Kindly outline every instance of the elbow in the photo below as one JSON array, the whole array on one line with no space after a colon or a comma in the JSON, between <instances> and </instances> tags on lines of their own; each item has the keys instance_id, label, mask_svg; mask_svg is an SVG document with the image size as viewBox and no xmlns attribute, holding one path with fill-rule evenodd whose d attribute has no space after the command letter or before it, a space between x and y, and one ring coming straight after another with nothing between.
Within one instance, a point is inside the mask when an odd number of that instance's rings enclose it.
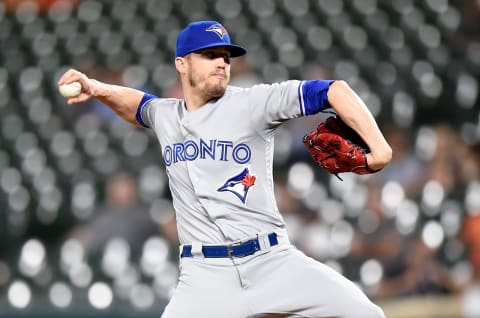
<instances>
[{"instance_id":1,"label":"elbow","mask_svg":"<svg viewBox=\"0 0 480 318\"><path fill-rule=\"evenodd\" d=\"M393 151L391 147L387 144L381 152L378 157L378 164L384 167L390 163L392 159L393 155Z\"/></svg>"},{"instance_id":2,"label":"elbow","mask_svg":"<svg viewBox=\"0 0 480 318\"><path fill-rule=\"evenodd\" d=\"M369 154L367 159L368 165L371 169L377 171L382 169L389 164L392 158L393 154L391 147L387 144L381 149L376 149Z\"/></svg>"}]
</instances>

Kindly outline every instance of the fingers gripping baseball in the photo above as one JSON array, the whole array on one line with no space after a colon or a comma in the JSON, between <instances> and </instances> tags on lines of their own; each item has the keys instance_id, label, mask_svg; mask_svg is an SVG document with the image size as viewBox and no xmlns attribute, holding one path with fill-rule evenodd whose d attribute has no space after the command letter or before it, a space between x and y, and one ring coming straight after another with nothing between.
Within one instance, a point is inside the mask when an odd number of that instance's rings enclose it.
<instances>
[{"instance_id":1,"label":"fingers gripping baseball","mask_svg":"<svg viewBox=\"0 0 480 318\"><path fill-rule=\"evenodd\" d=\"M74 69L70 69L63 74L60 78L57 83L59 86L60 92L68 99L66 103L71 104L85 102L93 96L92 81L84 74ZM75 92L76 87L72 84L76 82L80 84L80 90Z\"/></svg>"}]
</instances>

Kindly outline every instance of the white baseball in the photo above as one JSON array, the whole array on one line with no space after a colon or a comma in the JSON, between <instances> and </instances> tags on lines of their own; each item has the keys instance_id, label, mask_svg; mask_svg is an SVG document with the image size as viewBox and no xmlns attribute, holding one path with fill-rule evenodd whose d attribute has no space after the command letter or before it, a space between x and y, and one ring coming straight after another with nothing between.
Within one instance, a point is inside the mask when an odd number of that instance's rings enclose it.
<instances>
[{"instance_id":1,"label":"white baseball","mask_svg":"<svg viewBox=\"0 0 480 318\"><path fill-rule=\"evenodd\" d=\"M72 97L76 97L79 95L80 95L82 87L80 83L81 82L74 82L67 84L63 84L59 86L59 91L61 95L68 98Z\"/></svg>"}]
</instances>

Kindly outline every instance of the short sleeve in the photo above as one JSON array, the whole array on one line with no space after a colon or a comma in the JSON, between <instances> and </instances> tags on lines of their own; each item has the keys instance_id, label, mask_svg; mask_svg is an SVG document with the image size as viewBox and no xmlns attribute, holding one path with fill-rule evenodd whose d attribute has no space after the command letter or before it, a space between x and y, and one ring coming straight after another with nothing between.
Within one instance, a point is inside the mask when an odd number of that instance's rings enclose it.
<instances>
[{"instance_id":1,"label":"short sleeve","mask_svg":"<svg viewBox=\"0 0 480 318\"><path fill-rule=\"evenodd\" d=\"M328 92L330 85L335 81L331 80L310 80L306 81L302 81L299 86L300 106L301 115L304 116L312 115L324 110L330 107L328 99Z\"/></svg>"},{"instance_id":2,"label":"short sleeve","mask_svg":"<svg viewBox=\"0 0 480 318\"><path fill-rule=\"evenodd\" d=\"M146 106L150 104L149 102L157 98L157 96L145 93L137 108L136 117L137 122L141 125L146 128L149 128L153 126L153 124L151 118L154 118L151 113L149 109L151 108Z\"/></svg>"},{"instance_id":3,"label":"short sleeve","mask_svg":"<svg viewBox=\"0 0 480 318\"><path fill-rule=\"evenodd\" d=\"M333 80L312 80L304 81L291 80L283 82L268 85L264 84L252 87L250 93L251 115L252 120L258 119L263 120L263 124L268 128L273 128L290 119L305 116L312 115L322 111L330 106L328 99L328 90Z\"/></svg>"}]
</instances>

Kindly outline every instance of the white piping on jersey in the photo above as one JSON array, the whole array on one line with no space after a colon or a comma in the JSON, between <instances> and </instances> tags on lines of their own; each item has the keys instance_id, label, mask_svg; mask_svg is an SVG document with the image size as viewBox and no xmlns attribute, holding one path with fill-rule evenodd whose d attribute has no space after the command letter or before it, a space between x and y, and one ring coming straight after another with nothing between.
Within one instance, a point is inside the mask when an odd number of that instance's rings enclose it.
<instances>
[{"instance_id":1,"label":"white piping on jersey","mask_svg":"<svg viewBox=\"0 0 480 318\"><path fill-rule=\"evenodd\" d=\"M302 116L305 116L306 114L304 99L303 92L303 86L305 82L306 81L301 81L301 82L299 86L299 93L298 91L300 102L300 112Z\"/></svg>"}]
</instances>

